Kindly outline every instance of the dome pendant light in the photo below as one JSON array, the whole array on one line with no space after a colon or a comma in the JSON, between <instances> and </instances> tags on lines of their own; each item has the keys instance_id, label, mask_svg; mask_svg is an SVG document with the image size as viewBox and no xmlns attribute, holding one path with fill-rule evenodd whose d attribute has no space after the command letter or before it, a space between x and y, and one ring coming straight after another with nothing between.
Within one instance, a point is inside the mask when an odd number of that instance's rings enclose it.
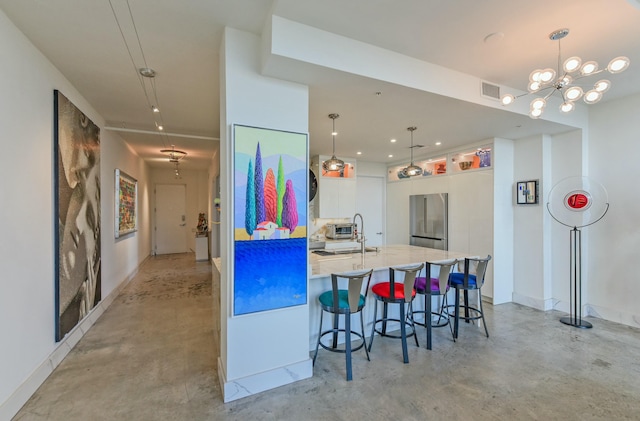
<instances>
[{"instance_id":1,"label":"dome pendant light","mask_svg":"<svg viewBox=\"0 0 640 421\"><path fill-rule=\"evenodd\" d=\"M402 174L407 177L417 176L422 175L423 171L422 168L414 164L413 159L413 151L414 147L413 142L413 133L418 127L408 127L407 130L411 132L411 148L410 146L411 154L411 160L410 165L402 169Z\"/></svg>"},{"instance_id":2,"label":"dome pendant light","mask_svg":"<svg viewBox=\"0 0 640 421\"><path fill-rule=\"evenodd\" d=\"M323 162L322 167L325 172L340 171L344 168L345 163L341 160L336 157L335 152L335 137L337 134L335 130L335 119L339 118L339 114L333 113L327 116L333 120L333 129L332 133L333 145L332 157L328 160Z\"/></svg>"}]
</instances>

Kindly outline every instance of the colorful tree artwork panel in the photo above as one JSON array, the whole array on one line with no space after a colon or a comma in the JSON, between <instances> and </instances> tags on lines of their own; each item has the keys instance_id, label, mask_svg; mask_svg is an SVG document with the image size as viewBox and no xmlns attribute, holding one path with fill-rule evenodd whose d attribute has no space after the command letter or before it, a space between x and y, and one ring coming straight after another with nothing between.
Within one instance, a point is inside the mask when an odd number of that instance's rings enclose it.
<instances>
[{"instance_id":1,"label":"colorful tree artwork panel","mask_svg":"<svg viewBox=\"0 0 640 421\"><path fill-rule=\"evenodd\" d=\"M305 199L308 195L308 136L304 134L239 125L234 125L234 210L234 315L239 315L305 304L307 299L307 203Z\"/></svg>"}]
</instances>

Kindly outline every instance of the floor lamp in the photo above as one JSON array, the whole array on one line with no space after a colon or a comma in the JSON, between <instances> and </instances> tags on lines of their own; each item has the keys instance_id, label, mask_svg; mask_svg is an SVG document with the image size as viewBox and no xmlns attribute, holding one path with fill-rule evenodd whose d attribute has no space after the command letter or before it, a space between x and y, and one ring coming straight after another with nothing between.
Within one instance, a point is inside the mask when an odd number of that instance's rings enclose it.
<instances>
[{"instance_id":1,"label":"floor lamp","mask_svg":"<svg viewBox=\"0 0 640 421\"><path fill-rule=\"evenodd\" d=\"M591 328L592 324L582 319L581 283L582 279L581 270L581 228L591 225L602 219L609 209L607 190L600 184L586 177L570 177L562 180L555 185L550 192L547 208L553 219L565 226L571 228L570 233L570 316L560 318L561 323L580 328Z\"/></svg>"}]
</instances>

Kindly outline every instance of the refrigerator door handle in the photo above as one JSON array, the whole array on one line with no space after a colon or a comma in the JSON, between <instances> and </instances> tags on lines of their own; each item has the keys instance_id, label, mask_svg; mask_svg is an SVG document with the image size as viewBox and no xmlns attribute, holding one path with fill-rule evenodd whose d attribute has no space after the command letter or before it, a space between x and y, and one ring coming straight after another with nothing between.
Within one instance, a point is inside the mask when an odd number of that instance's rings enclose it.
<instances>
[{"instance_id":1,"label":"refrigerator door handle","mask_svg":"<svg viewBox=\"0 0 640 421\"><path fill-rule=\"evenodd\" d=\"M418 238L434 240L438 240L440 241L445 239L443 238L434 237L426 236L422 236L414 235L411 237Z\"/></svg>"}]
</instances>

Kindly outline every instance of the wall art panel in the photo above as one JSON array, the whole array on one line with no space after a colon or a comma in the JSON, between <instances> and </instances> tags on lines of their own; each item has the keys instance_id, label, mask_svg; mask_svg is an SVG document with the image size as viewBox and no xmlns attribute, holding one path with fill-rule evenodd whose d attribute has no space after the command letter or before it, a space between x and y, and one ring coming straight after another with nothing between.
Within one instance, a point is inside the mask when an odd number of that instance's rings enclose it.
<instances>
[{"instance_id":1,"label":"wall art panel","mask_svg":"<svg viewBox=\"0 0 640 421\"><path fill-rule=\"evenodd\" d=\"M62 339L101 300L101 276L100 171L100 129L83 113L61 93L57 89L54 93L54 141L55 219L56 223L55 238L55 277L56 341Z\"/></svg>"},{"instance_id":2,"label":"wall art panel","mask_svg":"<svg viewBox=\"0 0 640 421\"><path fill-rule=\"evenodd\" d=\"M234 266L233 307L234 315L239 315L305 304L307 300L307 230L308 164L307 135L305 134L238 125L234 125Z\"/></svg>"}]
</instances>

